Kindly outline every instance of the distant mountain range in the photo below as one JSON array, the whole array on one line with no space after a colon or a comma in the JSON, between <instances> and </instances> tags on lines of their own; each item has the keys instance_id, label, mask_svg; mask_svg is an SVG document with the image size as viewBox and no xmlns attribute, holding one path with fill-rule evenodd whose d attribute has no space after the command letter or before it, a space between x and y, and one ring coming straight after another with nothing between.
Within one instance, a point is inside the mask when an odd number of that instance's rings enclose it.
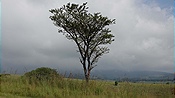
<instances>
[{"instance_id":1,"label":"distant mountain range","mask_svg":"<svg viewBox=\"0 0 175 98\"><path fill-rule=\"evenodd\" d=\"M129 71L113 70L93 70L91 73L91 79L95 79L108 80L116 80L120 81L124 80L133 81L167 81L167 80L171 81L175 79L175 74L171 73L164 72L152 71ZM84 71L73 71L71 72L71 76L73 76L75 78L84 78L84 74L82 72ZM70 74L66 74L66 77L69 77L70 75Z\"/></svg>"},{"instance_id":2,"label":"distant mountain range","mask_svg":"<svg viewBox=\"0 0 175 98\"><path fill-rule=\"evenodd\" d=\"M131 80L173 80L174 78L174 74L172 73L161 72L153 71L130 71L126 72L128 71L112 70L100 70L92 72L92 76L96 76L95 78L111 80L128 80L126 79Z\"/></svg>"}]
</instances>

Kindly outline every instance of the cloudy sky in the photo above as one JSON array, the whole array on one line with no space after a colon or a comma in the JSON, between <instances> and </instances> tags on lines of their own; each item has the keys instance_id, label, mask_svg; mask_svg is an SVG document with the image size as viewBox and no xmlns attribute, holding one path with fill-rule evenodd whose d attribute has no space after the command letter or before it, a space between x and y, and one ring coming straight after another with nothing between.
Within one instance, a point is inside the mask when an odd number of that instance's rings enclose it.
<instances>
[{"instance_id":1,"label":"cloudy sky","mask_svg":"<svg viewBox=\"0 0 175 98\"><path fill-rule=\"evenodd\" d=\"M77 48L73 41L67 40L63 35L58 33L57 27L54 26L52 22L49 18L52 14L48 11L53 8L59 8L63 5L68 3L68 2L81 4L87 1L90 13L101 12L102 15L112 19L116 19L116 24L111 26L110 27L112 32L115 36L115 41L109 46L110 50L110 53L105 55L101 58L97 64L98 66L93 70L102 70L104 69L109 70L113 69L130 71L139 70L160 71L169 72L175 72L174 65L174 16L173 12L174 8L174 0L70 0L5 0L1 0L1 13L2 22L1 20L2 36L2 51L1 72L16 72L14 71L23 72L28 71L42 66L54 68L61 70L63 69L66 70L81 70L82 67L79 61L79 53L76 52Z\"/></svg>"}]
</instances>

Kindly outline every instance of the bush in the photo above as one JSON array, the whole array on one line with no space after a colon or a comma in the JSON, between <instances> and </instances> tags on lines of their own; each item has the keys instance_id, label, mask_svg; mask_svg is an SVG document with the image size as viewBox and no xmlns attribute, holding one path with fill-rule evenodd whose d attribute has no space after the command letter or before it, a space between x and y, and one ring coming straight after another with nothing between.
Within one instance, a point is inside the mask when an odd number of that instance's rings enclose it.
<instances>
[{"instance_id":1,"label":"bush","mask_svg":"<svg viewBox=\"0 0 175 98\"><path fill-rule=\"evenodd\" d=\"M116 82L115 80L115 86L119 85L118 84L117 80Z\"/></svg>"},{"instance_id":2,"label":"bush","mask_svg":"<svg viewBox=\"0 0 175 98\"><path fill-rule=\"evenodd\" d=\"M0 74L0 77L6 77L10 76L10 74Z\"/></svg>"},{"instance_id":3,"label":"bush","mask_svg":"<svg viewBox=\"0 0 175 98\"><path fill-rule=\"evenodd\" d=\"M30 79L33 78L31 79L44 80L48 80L60 77L56 70L54 69L49 68L45 67L40 67L42 68L38 68L34 70L33 70L30 72L25 73L24 76Z\"/></svg>"},{"instance_id":4,"label":"bush","mask_svg":"<svg viewBox=\"0 0 175 98\"><path fill-rule=\"evenodd\" d=\"M166 84L171 84L168 82L166 82Z\"/></svg>"}]
</instances>

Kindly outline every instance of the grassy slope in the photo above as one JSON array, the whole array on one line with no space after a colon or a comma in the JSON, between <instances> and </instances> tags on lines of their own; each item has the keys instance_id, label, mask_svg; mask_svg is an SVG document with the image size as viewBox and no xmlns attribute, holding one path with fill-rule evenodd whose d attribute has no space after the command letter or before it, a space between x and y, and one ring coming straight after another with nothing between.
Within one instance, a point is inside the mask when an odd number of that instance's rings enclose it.
<instances>
[{"instance_id":1,"label":"grassy slope","mask_svg":"<svg viewBox=\"0 0 175 98\"><path fill-rule=\"evenodd\" d=\"M11 75L7 76L1 76L0 79L0 98L51 98L175 98L175 95L172 94L173 90L172 89L175 85L173 84L153 84L135 83L123 82L118 84L118 86L114 86L114 82L98 81L92 81L91 80L89 84L86 84L84 80L59 78L60 79L56 78L54 80L44 81L40 82L36 80L29 81L29 80L20 76L15 75Z\"/></svg>"}]
</instances>

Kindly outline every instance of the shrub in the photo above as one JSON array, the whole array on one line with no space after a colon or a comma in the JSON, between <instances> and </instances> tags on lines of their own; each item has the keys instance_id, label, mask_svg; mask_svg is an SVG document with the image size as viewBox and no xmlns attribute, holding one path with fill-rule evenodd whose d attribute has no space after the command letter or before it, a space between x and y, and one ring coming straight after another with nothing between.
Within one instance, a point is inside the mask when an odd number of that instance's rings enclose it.
<instances>
[{"instance_id":1,"label":"shrub","mask_svg":"<svg viewBox=\"0 0 175 98\"><path fill-rule=\"evenodd\" d=\"M168 82L166 82L166 84L171 84Z\"/></svg>"},{"instance_id":2,"label":"shrub","mask_svg":"<svg viewBox=\"0 0 175 98\"><path fill-rule=\"evenodd\" d=\"M31 79L44 80L48 80L60 77L56 70L57 69L53 69L45 67L40 67L42 68L38 68L34 70L33 70L30 72L25 73L24 76L30 79L33 78Z\"/></svg>"},{"instance_id":3,"label":"shrub","mask_svg":"<svg viewBox=\"0 0 175 98\"><path fill-rule=\"evenodd\" d=\"M10 74L0 74L0 77L6 77L10 76Z\"/></svg>"},{"instance_id":4,"label":"shrub","mask_svg":"<svg viewBox=\"0 0 175 98\"><path fill-rule=\"evenodd\" d=\"M115 80L115 86L119 85L118 84L117 80L116 82Z\"/></svg>"}]
</instances>

